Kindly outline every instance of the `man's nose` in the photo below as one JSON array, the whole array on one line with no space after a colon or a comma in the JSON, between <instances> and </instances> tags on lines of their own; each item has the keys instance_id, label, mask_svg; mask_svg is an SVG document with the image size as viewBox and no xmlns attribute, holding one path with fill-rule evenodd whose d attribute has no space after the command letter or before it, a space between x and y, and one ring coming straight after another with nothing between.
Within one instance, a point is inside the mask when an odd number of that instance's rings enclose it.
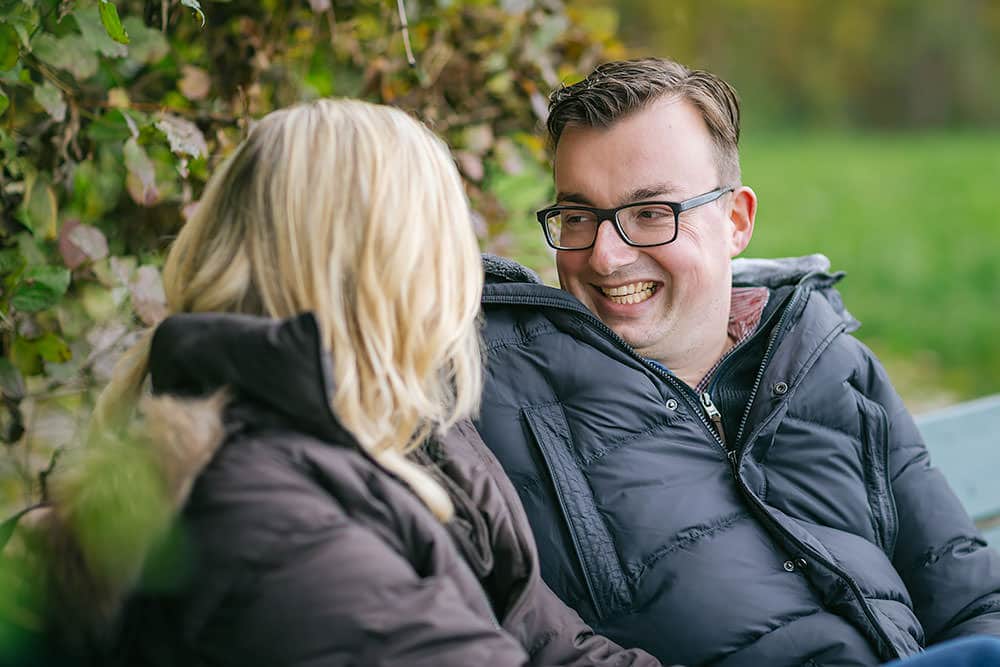
<instances>
[{"instance_id":1,"label":"man's nose","mask_svg":"<svg viewBox=\"0 0 1000 667\"><path fill-rule=\"evenodd\" d=\"M612 220L607 219L599 222L594 244L591 250L589 261L591 268L599 275L611 275L623 267L633 263L637 256L637 249L625 243Z\"/></svg>"}]
</instances>

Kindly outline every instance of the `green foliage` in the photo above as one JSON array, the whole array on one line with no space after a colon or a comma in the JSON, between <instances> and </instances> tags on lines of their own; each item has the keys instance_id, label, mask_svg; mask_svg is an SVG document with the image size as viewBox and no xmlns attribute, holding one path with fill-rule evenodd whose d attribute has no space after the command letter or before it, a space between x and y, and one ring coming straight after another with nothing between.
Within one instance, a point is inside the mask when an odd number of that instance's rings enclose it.
<instances>
[{"instance_id":1,"label":"green foliage","mask_svg":"<svg viewBox=\"0 0 1000 667\"><path fill-rule=\"evenodd\" d=\"M100 0L99 10L101 21L108 35L115 41L125 45L129 44L129 37L122 24L118 15L117 8L108 0Z\"/></svg>"},{"instance_id":2,"label":"green foliage","mask_svg":"<svg viewBox=\"0 0 1000 667\"><path fill-rule=\"evenodd\" d=\"M47 467L53 449L78 442L94 393L109 377L114 361L141 327L155 324L167 311L159 269L168 242L194 208L212 170L235 148L254 119L278 107L323 96L352 96L399 106L419 116L450 143L467 186L484 248L524 257L536 264L549 264L530 211L552 196L544 147L534 129L544 115L548 90L585 73L601 59L623 55L607 26L608 10L566 11L558 0L511 0L427 3L407 2L408 38L417 63L411 67L395 3L367 0L219 1L173 0L0 0L0 343L4 359L0 430L6 455L0 458L0 508L22 503L40 494L39 471Z\"/></svg>"}]
</instances>

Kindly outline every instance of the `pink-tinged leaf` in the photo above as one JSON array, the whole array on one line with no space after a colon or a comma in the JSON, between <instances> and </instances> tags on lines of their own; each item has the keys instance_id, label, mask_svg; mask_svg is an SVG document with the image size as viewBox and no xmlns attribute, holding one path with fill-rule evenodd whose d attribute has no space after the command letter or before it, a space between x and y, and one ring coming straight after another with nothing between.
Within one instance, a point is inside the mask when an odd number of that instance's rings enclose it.
<instances>
[{"instance_id":1,"label":"pink-tinged leaf","mask_svg":"<svg viewBox=\"0 0 1000 667\"><path fill-rule=\"evenodd\" d=\"M142 147L135 138L130 138L125 141L123 149L125 164L128 171L126 186L130 195L135 202L142 206L153 206L158 202L160 197L155 178L155 168L152 161Z\"/></svg>"},{"instance_id":2,"label":"pink-tinged leaf","mask_svg":"<svg viewBox=\"0 0 1000 667\"><path fill-rule=\"evenodd\" d=\"M494 139L493 130L489 124L480 124L465 128L464 137L465 149L476 154L482 154L489 150L493 143Z\"/></svg>"},{"instance_id":3,"label":"pink-tinged leaf","mask_svg":"<svg viewBox=\"0 0 1000 667\"><path fill-rule=\"evenodd\" d=\"M481 181L485 173L482 159L477 155L468 151L454 151L454 157L462 173L469 179L476 182Z\"/></svg>"},{"instance_id":4,"label":"pink-tinged leaf","mask_svg":"<svg viewBox=\"0 0 1000 667\"><path fill-rule=\"evenodd\" d=\"M199 201L193 201L186 204L182 207L180 212L182 218L185 222L191 219L198 207Z\"/></svg>"},{"instance_id":5,"label":"pink-tinged leaf","mask_svg":"<svg viewBox=\"0 0 1000 667\"><path fill-rule=\"evenodd\" d=\"M96 261L107 257L109 249L106 238L100 230L91 225L81 224L69 233L69 241L78 248L92 261Z\"/></svg>"},{"instance_id":6,"label":"pink-tinged leaf","mask_svg":"<svg viewBox=\"0 0 1000 667\"><path fill-rule=\"evenodd\" d=\"M135 267L136 261L134 257L124 257L112 256L109 261L110 271L113 283L120 286L126 285L131 281L131 277Z\"/></svg>"},{"instance_id":7,"label":"pink-tinged leaf","mask_svg":"<svg viewBox=\"0 0 1000 667\"><path fill-rule=\"evenodd\" d=\"M494 148L494 154L504 171L509 174L517 174L522 172L524 168L524 163L519 150L512 140L506 137L502 137L496 141Z\"/></svg>"},{"instance_id":8,"label":"pink-tinged leaf","mask_svg":"<svg viewBox=\"0 0 1000 667\"><path fill-rule=\"evenodd\" d=\"M108 255L108 245L104 234L98 229L90 225L81 224L75 219L65 221L60 231L58 244L60 253L66 266L73 270L88 261L94 261L102 259Z\"/></svg>"},{"instance_id":9,"label":"pink-tinged leaf","mask_svg":"<svg viewBox=\"0 0 1000 667\"><path fill-rule=\"evenodd\" d=\"M201 100L207 97L211 88L211 78L207 71L201 68L190 65L184 65L182 68L182 77L178 85L180 92L190 100L195 101Z\"/></svg>"},{"instance_id":10,"label":"pink-tinged leaf","mask_svg":"<svg viewBox=\"0 0 1000 667\"><path fill-rule=\"evenodd\" d=\"M166 299L159 271L154 266L144 265L139 268L129 286L132 299L132 306L136 313L147 326L153 326L163 319L167 315Z\"/></svg>"},{"instance_id":11,"label":"pink-tinged leaf","mask_svg":"<svg viewBox=\"0 0 1000 667\"><path fill-rule=\"evenodd\" d=\"M156 127L166 135L170 145L171 151L177 154L193 157L207 157L208 150L205 138L200 129L191 121L169 114L164 113L156 123Z\"/></svg>"},{"instance_id":12,"label":"pink-tinged leaf","mask_svg":"<svg viewBox=\"0 0 1000 667\"><path fill-rule=\"evenodd\" d=\"M59 233L58 248L64 263L69 269L74 269L83 264L87 259L87 255L72 242L69 237L69 233L74 229L80 226L79 220L69 219L64 222Z\"/></svg>"},{"instance_id":13,"label":"pink-tinged leaf","mask_svg":"<svg viewBox=\"0 0 1000 667\"><path fill-rule=\"evenodd\" d=\"M91 345L91 350L87 360L97 378L104 383L112 378L115 365L124 350L135 342L135 336L138 332L130 332L125 325L116 320L106 325L94 327L86 336L86 340Z\"/></svg>"},{"instance_id":14,"label":"pink-tinged leaf","mask_svg":"<svg viewBox=\"0 0 1000 667\"><path fill-rule=\"evenodd\" d=\"M548 101L543 95L536 90L532 90L529 99L532 110L542 123L546 122L549 114L548 107Z\"/></svg>"}]
</instances>

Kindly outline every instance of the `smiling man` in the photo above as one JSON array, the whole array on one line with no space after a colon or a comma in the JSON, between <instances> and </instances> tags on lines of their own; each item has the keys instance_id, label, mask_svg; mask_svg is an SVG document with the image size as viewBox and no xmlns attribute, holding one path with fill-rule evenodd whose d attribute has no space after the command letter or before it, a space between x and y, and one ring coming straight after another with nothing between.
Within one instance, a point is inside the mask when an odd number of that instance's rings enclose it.
<instances>
[{"instance_id":1,"label":"smiling man","mask_svg":"<svg viewBox=\"0 0 1000 667\"><path fill-rule=\"evenodd\" d=\"M567 249L556 254L560 283L644 357L658 361L693 386L734 343L727 334L731 295L731 258L740 253L750 241L757 201L752 189L739 186L739 166L717 147L697 106L684 96L659 96L639 113L628 114L605 128L571 124L560 132L554 163L559 205L541 213L551 244ZM675 208L663 202L680 202ZM599 224L610 217L612 224Z\"/></svg>"},{"instance_id":2,"label":"smiling man","mask_svg":"<svg viewBox=\"0 0 1000 667\"><path fill-rule=\"evenodd\" d=\"M750 242L756 218L757 196L741 182L738 156L739 106L734 90L719 78L663 59L603 64L583 81L553 94L548 118L558 201L537 214L547 241L554 249L562 290L546 287L515 263L489 258L483 299L488 370L479 427L515 484L527 509L547 582L596 629L624 645L643 647L668 664L770 665L867 665L920 652L927 645L966 634L1000 634L1000 556L988 548L940 474L931 466L918 432L875 356L850 334L858 324L843 307L824 257L764 262L733 260Z\"/></svg>"}]
</instances>

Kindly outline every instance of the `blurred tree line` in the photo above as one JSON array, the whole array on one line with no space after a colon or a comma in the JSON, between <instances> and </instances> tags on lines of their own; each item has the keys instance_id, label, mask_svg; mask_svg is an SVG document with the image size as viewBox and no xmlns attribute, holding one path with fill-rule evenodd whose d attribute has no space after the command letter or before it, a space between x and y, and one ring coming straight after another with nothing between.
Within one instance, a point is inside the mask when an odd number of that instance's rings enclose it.
<instances>
[{"instance_id":1,"label":"blurred tree line","mask_svg":"<svg viewBox=\"0 0 1000 667\"><path fill-rule=\"evenodd\" d=\"M483 246L492 251L521 256L542 252L529 211L551 195L545 150L537 125L545 115L547 92L605 59L624 55L611 32L596 26L591 9L569 9L559 0L397 2L382 0L115 0L0 0L0 385L0 442L0 509L36 501L62 447L79 441L96 389L106 382L116 359L142 327L154 325L166 312L159 268L168 243L195 206L212 169L233 150L257 118L275 108L323 96L351 96L396 105L415 113L449 142L466 183Z\"/></svg>"},{"instance_id":2,"label":"blurred tree line","mask_svg":"<svg viewBox=\"0 0 1000 667\"><path fill-rule=\"evenodd\" d=\"M994 0L841 0L834 2L824 0L621 0L595 3L606 11L606 21L619 20L621 40L639 52L666 56L719 73L733 83L744 98L748 123L757 126L809 126L877 128L1000 127L1000 86L995 84L1000 67L1000 4Z\"/></svg>"}]
</instances>

